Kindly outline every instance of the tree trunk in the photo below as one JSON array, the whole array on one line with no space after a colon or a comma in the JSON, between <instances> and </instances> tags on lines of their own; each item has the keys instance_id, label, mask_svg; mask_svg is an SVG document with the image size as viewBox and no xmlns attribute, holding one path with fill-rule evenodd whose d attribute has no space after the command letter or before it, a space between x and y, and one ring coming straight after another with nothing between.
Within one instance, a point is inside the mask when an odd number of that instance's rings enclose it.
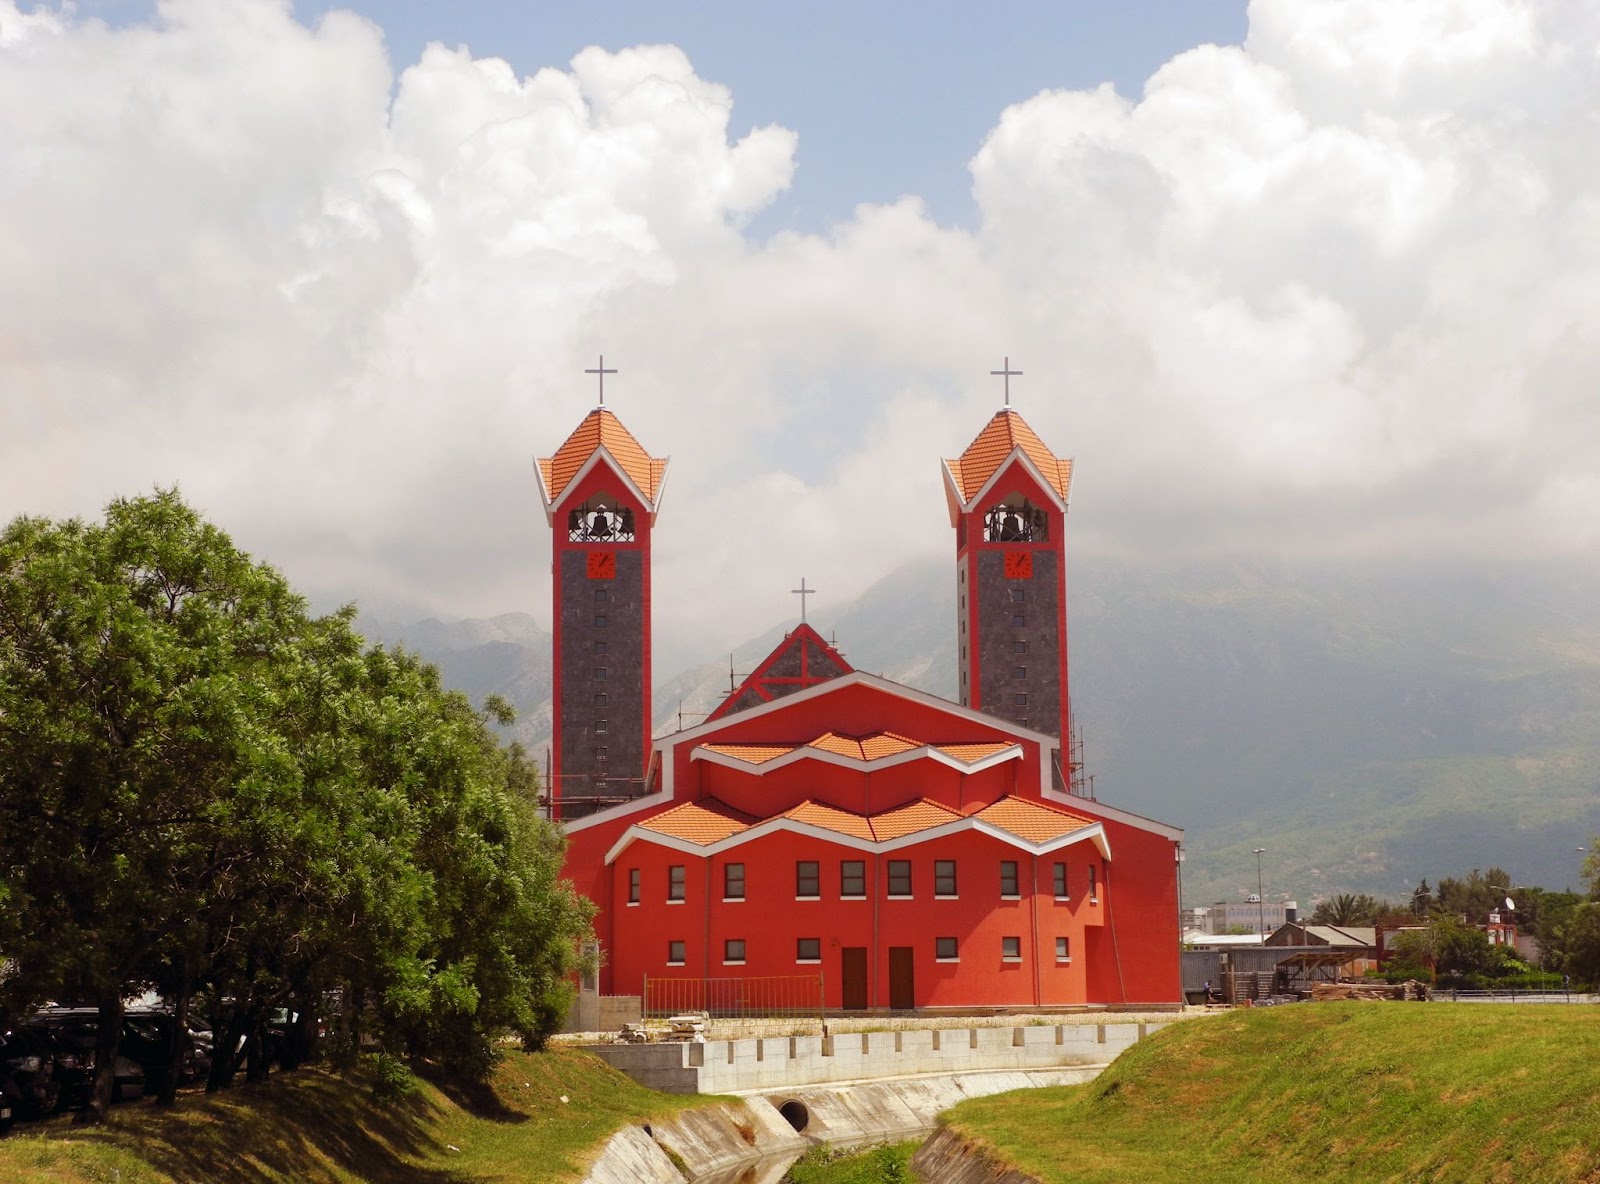
<instances>
[{"instance_id":1,"label":"tree trunk","mask_svg":"<svg viewBox=\"0 0 1600 1184\"><path fill-rule=\"evenodd\" d=\"M212 1064L206 1088L208 1094L220 1091L230 1085L238 1063L236 1052L240 1039L245 1035L247 1022L244 1010L235 1007L220 1024L213 1019L213 1045Z\"/></svg>"},{"instance_id":2,"label":"tree trunk","mask_svg":"<svg viewBox=\"0 0 1600 1184\"><path fill-rule=\"evenodd\" d=\"M164 1107L173 1105L185 1061L185 1054L190 1049L189 1016L192 997L192 976L186 974L175 1001L174 1011L175 1027L172 1038L173 1042L164 1077L161 1081L157 1104Z\"/></svg>"},{"instance_id":3,"label":"tree trunk","mask_svg":"<svg viewBox=\"0 0 1600 1184\"><path fill-rule=\"evenodd\" d=\"M98 1123L106 1118L115 1090L115 1070L122 1032L123 1006L120 991L116 988L109 988L99 998L95 1060L95 1074L88 1104L76 1117L75 1122L87 1124Z\"/></svg>"},{"instance_id":4,"label":"tree trunk","mask_svg":"<svg viewBox=\"0 0 1600 1184\"><path fill-rule=\"evenodd\" d=\"M247 1048L247 1066L246 1079L247 1083L260 1083L266 1081L268 1074L266 1047L266 1010L260 1007L253 1009L248 1035Z\"/></svg>"}]
</instances>

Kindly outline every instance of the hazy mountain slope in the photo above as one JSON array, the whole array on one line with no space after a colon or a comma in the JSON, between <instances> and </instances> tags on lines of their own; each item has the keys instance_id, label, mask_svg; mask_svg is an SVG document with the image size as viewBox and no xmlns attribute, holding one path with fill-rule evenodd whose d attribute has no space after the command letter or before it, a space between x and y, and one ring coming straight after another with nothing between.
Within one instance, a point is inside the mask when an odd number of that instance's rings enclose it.
<instances>
[{"instance_id":1,"label":"hazy mountain slope","mask_svg":"<svg viewBox=\"0 0 1600 1184\"><path fill-rule=\"evenodd\" d=\"M1262 845L1268 892L1300 897L1351 889L1400 895L1418 880L1498 862L1522 881L1562 885L1576 879L1576 847L1600 826L1600 580L1581 568L1322 567L1223 563L1152 568L1081 558L1070 568L1071 690L1098 794L1104 801L1188 828L1185 897L1195 902L1255 889L1254 847ZM852 665L949 697L955 693L954 589L950 563L931 560L899 568L839 612L814 611L813 624L837 642ZM446 679L478 700L493 690L520 709L517 737L541 747L549 731L550 637L523 614L509 614L490 621L375 628L438 662ZM710 655L706 665L669 675L656 686L657 732L697 723L729 687L727 657ZM734 674L741 678L782 638L782 626L733 647Z\"/></svg>"}]
</instances>

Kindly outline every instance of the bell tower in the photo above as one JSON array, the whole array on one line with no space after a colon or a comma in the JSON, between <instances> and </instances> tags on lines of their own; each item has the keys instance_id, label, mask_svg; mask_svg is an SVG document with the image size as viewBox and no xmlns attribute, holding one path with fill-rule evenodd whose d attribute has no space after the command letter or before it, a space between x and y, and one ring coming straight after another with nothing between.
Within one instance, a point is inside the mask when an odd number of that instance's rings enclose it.
<instances>
[{"instance_id":1,"label":"bell tower","mask_svg":"<svg viewBox=\"0 0 1600 1184\"><path fill-rule=\"evenodd\" d=\"M553 708L552 816L559 819L579 818L605 806L643 795L651 746L651 537L668 460L650 456L602 401L590 412L551 457L536 459L541 497L553 537Z\"/></svg>"},{"instance_id":2,"label":"bell tower","mask_svg":"<svg viewBox=\"0 0 1600 1184\"><path fill-rule=\"evenodd\" d=\"M1007 401L960 456L943 462L948 507L956 534L959 698L962 704L1060 738L1069 755L1072 750L1072 714L1069 700L1064 535L1073 461L1055 456ZM1066 789L1075 781L1070 754L1056 772Z\"/></svg>"}]
</instances>

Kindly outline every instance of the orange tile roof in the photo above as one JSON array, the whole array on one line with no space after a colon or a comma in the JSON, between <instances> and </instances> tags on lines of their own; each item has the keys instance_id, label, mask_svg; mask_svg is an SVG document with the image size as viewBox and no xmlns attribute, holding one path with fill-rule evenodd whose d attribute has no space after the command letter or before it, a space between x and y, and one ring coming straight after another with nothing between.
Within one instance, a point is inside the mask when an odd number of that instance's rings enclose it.
<instances>
[{"instance_id":1,"label":"orange tile roof","mask_svg":"<svg viewBox=\"0 0 1600 1184\"><path fill-rule=\"evenodd\" d=\"M1066 499L1069 495L1073 463L1072 459L1056 457L1015 410L1004 408L993 417L960 457L947 461L960 489L962 501L969 501L993 475L1014 449L1020 447L1060 497Z\"/></svg>"},{"instance_id":2,"label":"orange tile roof","mask_svg":"<svg viewBox=\"0 0 1600 1184\"><path fill-rule=\"evenodd\" d=\"M896 755L920 747L920 742L898 734L884 732L862 738L861 746L865 759L871 760Z\"/></svg>"},{"instance_id":3,"label":"orange tile roof","mask_svg":"<svg viewBox=\"0 0 1600 1184\"><path fill-rule=\"evenodd\" d=\"M594 452L603 446L649 501L655 502L667 464L667 459L651 457L613 413L602 407L589 413L551 458L538 458L537 463L549 500L554 502Z\"/></svg>"},{"instance_id":4,"label":"orange tile roof","mask_svg":"<svg viewBox=\"0 0 1600 1184\"><path fill-rule=\"evenodd\" d=\"M937 745L939 751L962 763L971 764L1013 747L1013 742L1002 742Z\"/></svg>"},{"instance_id":5,"label":"orange tile roof","mask_svg":"<svg viewBox=\"0 0 1600 1184\"><path fill-rule=\"evenodd\" d=\"M817 802L807 800L785 812L783 817L871 842L874 836L870 821L865 817Z\"/></svg>"},{"instance_id":6,"label":"orange tile roof","mask_svg":"<svg viewBox=\"0 0 1600 1184\"><path fill-rule=\"evenodd\" d=\"M879 841L897 838L960 819L960 814L936 803L923 799L872 816L870 820L875 837Z\"/></svg>"},{"instance_id":7,"label":"orange tile roof","mask_svg":"<svg viewBox=\"0 0 1600 1184\"><path fill-rule=\"evenodd\" d=\"M1012 796L1007 796L976 812L975 816L1030 843L1046 842L1093 824L1089 820L1049 806Z\"/></svg>"},{"instance_id":8,"label":"orange tile roof","mask_svg":"<svg viewBox=\"0 0 1600 1184\"><path fill-rule=\"evenodd\" d=\"M707 744L703 746L706 750L751 764L762 764L792 752L799 745L718 744Z\"/></svg>"},{"instance_id":9,"label":"orange tile roof","mask_svg":"<svg viewBox=\"0 0 1600 1184\"><path fill-rule=\"evenodd\" d=\"M685 803L654 816L639 824L643 828L701 845L713 844L746 829L759 820L711 797L699 802Z\"/></svg>"}]
</instances>

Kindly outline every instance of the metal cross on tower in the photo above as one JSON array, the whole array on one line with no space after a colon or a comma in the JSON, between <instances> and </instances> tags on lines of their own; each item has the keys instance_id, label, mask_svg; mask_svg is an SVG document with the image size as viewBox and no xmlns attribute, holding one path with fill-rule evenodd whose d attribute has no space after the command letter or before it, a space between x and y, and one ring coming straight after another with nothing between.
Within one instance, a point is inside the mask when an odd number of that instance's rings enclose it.
<instances>
[{"instance_id":1,"label":"metal cross on tower","mask_svg":"<svg viewBox=\"0 0 1600 1184\"><path fill-rule=\"evenodd\" d=\"M800 596L802 609L801 616L802 624L806 623L806 597L815 593L818 590L806 588L806 581L803 576L800 588L791 590L791 594Z\"/></svg>"},{"instance_id":2,"label":"metal cross on tower","mask_svg":"<svg viewBox=\"0 0 1600 1184\"><path fill-rule=\"evenodd\" d=\"M1004 380L1005 407L1009 407L1009 377L1014 376L1021 376L1023 372L1019 370L1012 370L1009 366L1009 356L1003 360L1003 369L989 372L994 376L1002 376Z\"/></svg>"},{"instance_id":3,"label":"metal cross on tower","mask_svg":"<svg viewBox=\"0 0 1600 1184\"><path fill-rule=\"evenodd\" d=\"M604 407L604 376L609 373L614 374L618 372L615 368L609 369L604 366L604 356L600 354L597 368L588 368L583 372L598 375L599 387L599 406Z\"/></svg>"}]
</instances>

